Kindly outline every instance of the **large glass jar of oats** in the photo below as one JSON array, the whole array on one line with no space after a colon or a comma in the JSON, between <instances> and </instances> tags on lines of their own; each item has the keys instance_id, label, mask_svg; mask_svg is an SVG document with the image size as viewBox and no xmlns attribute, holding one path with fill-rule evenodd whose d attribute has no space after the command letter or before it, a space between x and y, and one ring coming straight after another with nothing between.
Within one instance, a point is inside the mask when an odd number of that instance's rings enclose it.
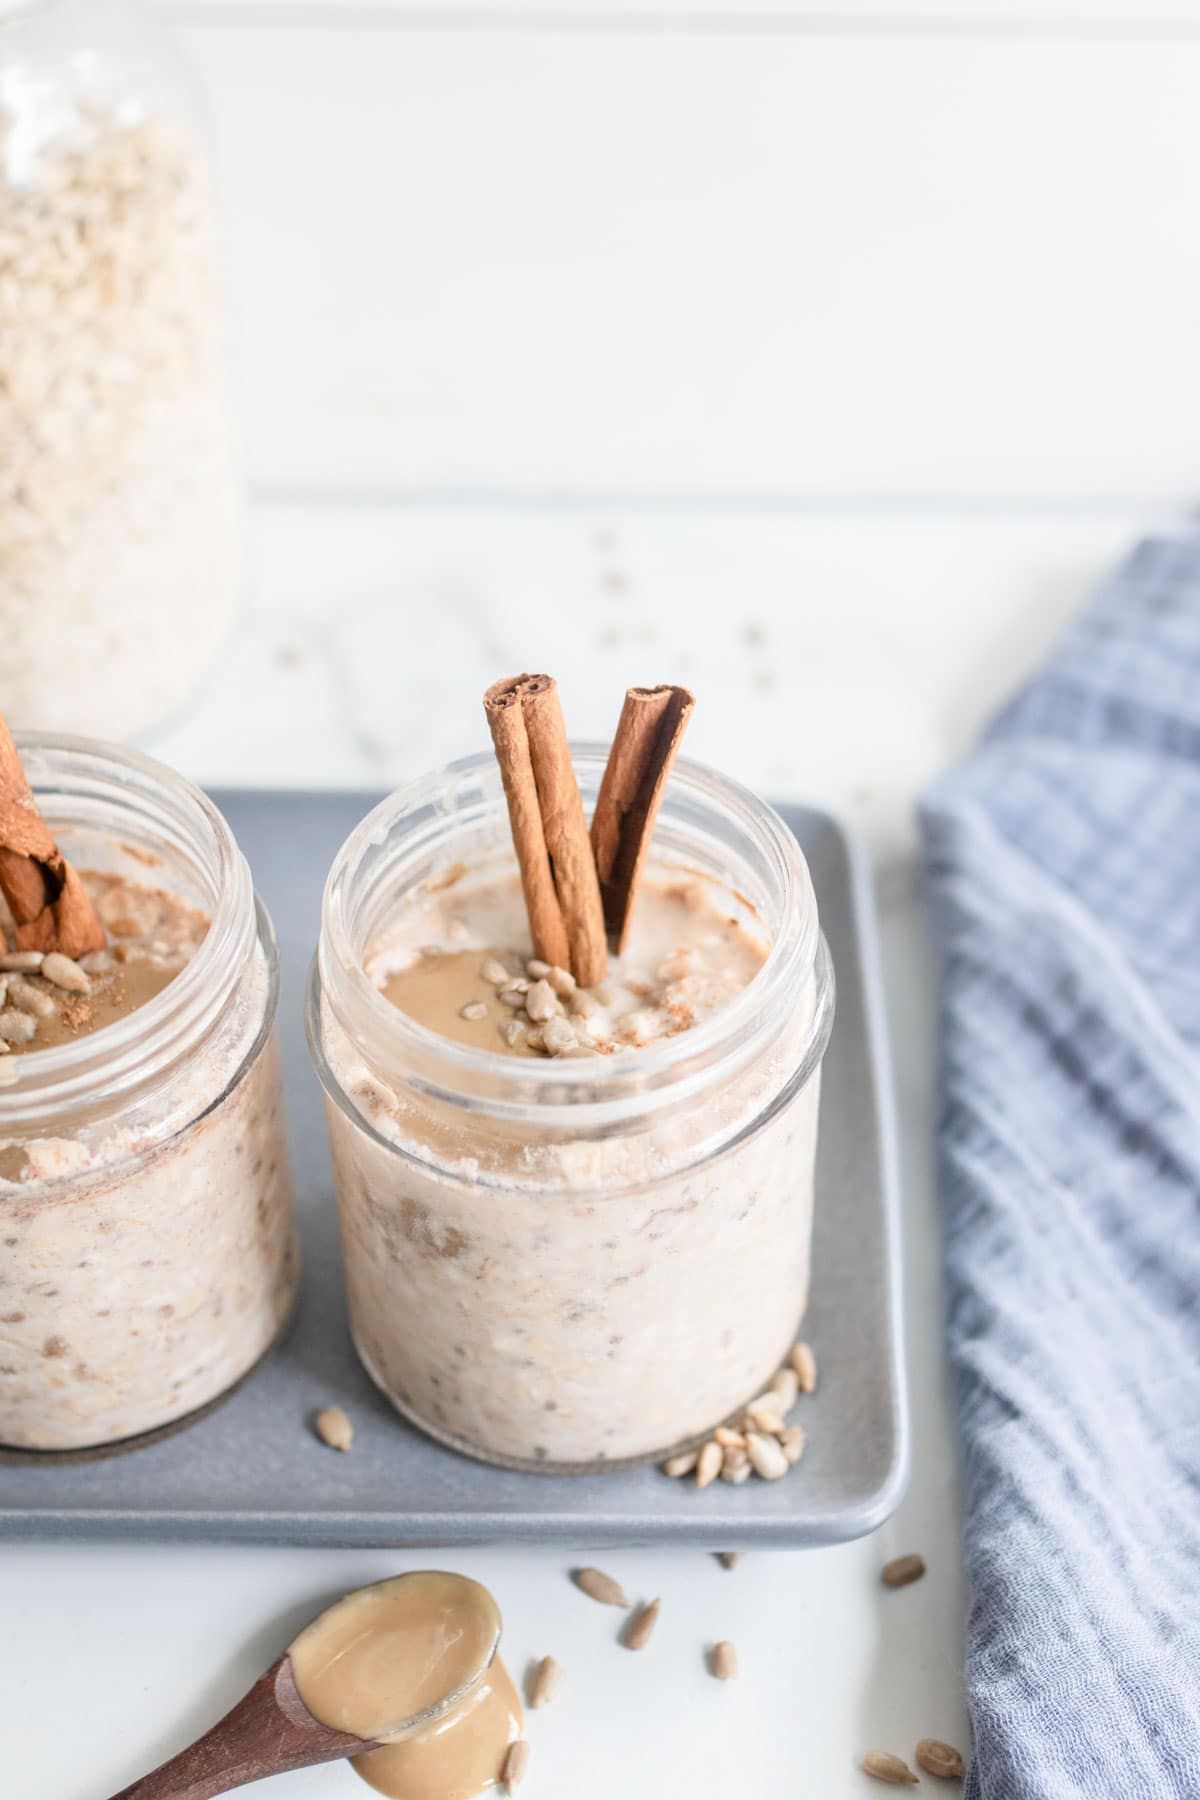
<instances>
[{"instance_id":1,"label":"large glass jar of oats","mask_svg":"<svg viewBox=\"0 0 1200 1800\"><path fill-rule=\"evenodd\" d=\"M742 788L694 764L677 764L665 796L628 944L602 984L584 994L532 963L500 774L491 755L468 759L397 792L365 819L339 852L328 881L307 1013L310 1045L324 1086L354 1343L370 1375L399 1410L434 1436L481 1459L527 1469L608 1469L691 1445L764 1389L791 1346L806 1305L821 1062L833 1019L833 978L807 867L794 837L774 812ZM587 745L574 758L585 803L595 800L605 756ZM557 1010L537 982L568 999Z\"/></svg>"},{"instance_id":2,"label":"large glass jar of oats","mask_svg":"<svg viewBox=\"0 0 1200 1800\"><path fill-rule=\"evenodd\" d=\"M238 588L240 526L214 282L208 171L197 128L196 98L169 33L128 0L0 0L0 642L0 707L17 725L127 738L171 714L213 659L231 622Z\"/></svg>"},{"instance_id":3,"label":"large glass jar of oats","mask_svg":"<svg viewBox=\"0 0 1200 1800\"><path fill-rule=\"evenodd\" d=\"M14 947L10 921L0 908L0 1447L71 1452L138 1437L202 1409L249 1371L281 1333L295 1294L298 1266L275 1034L278 968L270 921L256 901L248 867L223 818L201 793L167 768L137 753L74 738L20 737L24 765L45 819L86 886L108 933L108 948L82 959L76 973Z\"/></svg>"}]
</instances>

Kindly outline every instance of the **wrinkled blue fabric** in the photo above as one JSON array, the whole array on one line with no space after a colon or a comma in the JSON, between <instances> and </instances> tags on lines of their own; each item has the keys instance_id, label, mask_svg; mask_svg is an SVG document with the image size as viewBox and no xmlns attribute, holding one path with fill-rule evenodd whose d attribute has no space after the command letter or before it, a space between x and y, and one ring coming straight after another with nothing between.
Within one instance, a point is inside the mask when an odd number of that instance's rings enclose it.
<instances>
[{"instance_id":1,"label":"wrinkled blue fabric","mask_svg":"<svg viewBox=\"0 0 1200 1800\"><path fill-rule=\"evenodd\" d=\"M949 1355L955 1369L966 1484L965 1550L970 1596L965 1672L975 1748L966 1793L975 1800L1200 1800L1200 532L1143 543L1080 616L1045 669L991 726L974 755L925 797L922 840L942 966L939 1160L945 1227Z\"/></svg>"}]
</instances>

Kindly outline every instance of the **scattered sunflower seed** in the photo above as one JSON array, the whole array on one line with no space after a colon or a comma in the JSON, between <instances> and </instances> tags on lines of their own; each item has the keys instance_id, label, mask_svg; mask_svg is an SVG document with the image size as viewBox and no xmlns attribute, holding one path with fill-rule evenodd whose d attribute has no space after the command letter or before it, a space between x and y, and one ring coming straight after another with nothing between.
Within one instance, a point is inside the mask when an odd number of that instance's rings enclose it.
<instances>
[{"instance_id":1,"label":"scattered sunflower seed","mask_svg":"<svg viewBox=\"0 0 1200 1800\"><path fill-rule=\"evenodd\" d=\"M488 1009L485 1001L469 1002L460 1008L460 1015L464 1020L475 1021L487 1018Z\"/></svg>"},{"instance_id":2,"label":"scattered sunflower seed","mask_svg":"<svg viewBox=\"0 0 1200 1800\"><path fill-rule=\"evenodd\" d=\"M554 993L561 999L567 999L575 994L577 984L573 975L567 970L557 966L552 966L545 972L545 978Z\"/></svg>"},{"instance_id":3,"label":"scattered sunflower seed","mask_svg":"<svg viewBox=\"0 0 1200 1800\"><path fill-rule=\"evenodd\" d=\"M920 1768L931 1775L946 1779L963 1779L966 1772L964 1759L956 1748L942 1741L926 1738L917 1743L913 1758Z\"/></svg>"},{"instance_id":4,"label":"scattered sunflower seed","mask_svg":"<svg viewBox=\"0 0 1200 1800\"><path fill-rule=\"evenodd\" d=\"M794 1466L800 1459L806 1447L806 1435L802 1427L796 1426L785 1427L779 1438L780 1447L789 1465Z\"/></svg>"},{"instance_id":5,"label":"scattered sunflower seed","mask_svg":"<svg viewBox=\"0 0 1200 1800\"><path fill-rule=\"evenodd\" d=\"M919 1779L901 1758L889 1752L876 1750L868 1752L864 1758L862 1766L865 1772L876 1780L893 1785L916 1785Z\"/></svg>"},{"instance_id":6,"label":"scattered sunflower seed","mask_svg":"<svg viewBox=\"0 0 1200 1800\"><path fill-rule=\"evenodd\" d=\"M500 1034L509 1046L513 1047L525 1037L527 1028L523 1020L513 1020L505 1021L499 1028Z\"/></svg>"},{"instance_id":7,"label":"scattered sunflower seed","mask_svg":"<svg viewBox=\"0 0 1200 1800\"><path fill-rule=\"evenodd\" d=\"M513 1792L528 1771L531 1755L531 1746L524 1738L513 1741L508 1747L501 1773L501 1782L510 1794Z\"/></svg>"},{"instance_id":8,"label":"scattered sunflower seed","mask_svg":"<svg viewBox=\"0 0 1200 1800\"><path fill-rule=\"evenodd\" d=\"M690 1473L696 1468L699 1457L699 1451L684 1452L668 1459L662 1465L663 1472L670 1477L681 1477Z\"/></svg>"},{"instance_id":9,"label":"scattered sunflower seed","mask_svg":"<svg viewBox=\"0 0 1200 1800\"><path fill-rule=\"evenodd\" d=\"M36 972L40 969L44 960L44 953L40 951L12 951L0 955L0 971L20 973Z\"/></svg>"},{"instance_id":10,"label":"scattered sunflower seed","mask_svg":"<svg viewBox=\"0 0 1200 1800\"><path fill-rule=\"evenodd\" d=\"M657 1620L661 1606L661 1598L656 1598L650 1603L640 1608L634 1615L628 1627L623 1640L625 1647L632 1650L639 1650L645 1647L649 1640Z\"/></svg>"},{"instance_id":11,"label":"scattered sunflower seed","mask_svg":"<svg viewBox=\"0 0 1200 1800\"><path fill-rule=\"evenodd\" d=\"M526 964L526 974L531 981L542 979L549 975L551 968L551 964L536 958L530 958Z\"/></svg>"},{"instance_id":12,"label":"scattered sunflower seed","mask_svg":"<svg viewBox=\"0 0 1200 1800\"><path fill-rule=\"evenodd\" d=\"M881 1581L889 1588L900 1588L921 1578L926 1572L926 1566L922 1557L916 1553L906 1553L891 1560L881 1569Z\"/></svg>"},{"instance_id":13,"label":"scattered sunflower seed","mask_svg":"<svg viewBox=\"0 0 1200 1800\"><path fill-rule=\"evenodd\" d=\"M730 1641L722 1640L714 1645L711 1653L710 1664L711 1673L718 1679L728 1680L737 1678L739 1672L737 1654L734 1646Z\"/></svg>"},{"instance_id":14,"label":"scattered sunflower seed","mask_svg":"<svg viewBox=\"0 0 1200 1800\"><path fill-rule=\"evenodd\" d=\"M525 990L512 985L500 989L498 997L502 1003L516 1009L524 1008L526 1000Z\"/></svg>"},{"instance_id":15,"label":"scattered sunflower seed","mask_svg":"<svg viewBox=\"0 0 1200 1800\"><path fill-rule=\"evenodd\" d=\"M731 1447L744 1448L746 1442L745 1435L741 1432L725 1426L717 1427L713 1435L716 1442L726 1448Z\"/></svg>"},{"instance_id":16,"label":"scattered sunflower seed","mask_svg":"<svg viewBox=\"0 0 1200 1800\"><path fill-rule=\"evenodd\" d=\"M622 1587L614 1578L596 1568L585 1567L571 1571L573 1581L586 1595L601 1603L627 1608L629 1603Z\"/></svg>"},{"instance_id":17,"label":"scattered sunflower seed","mask_svg":"<svg viewBox=\"0 0 1200 1800\"><path fill-rule=\"evenodd\" d=\"M87 992L89 988L88 977L76 961L56 951L47 954L42 962L40 973L56 986L71 992Z\"/></svg>"},{"instance_id":18,"label":"scattered sunflower seed","mask_svg":"<svg viewBox=\"0 0 1200 1800\"><path fill-rule=\"evenodd\" d=\"M723 1568L731 1571L737 1566L739 1558L739 1552L728 1550L715 1552L716 1558Z\"/></svg>"},{"instance_id":19,"label":"scattered sunflower seed","mask_svg":"<svg viewBox=\"0 0 1200 1800\"><path fill-rule=\"evenodd\" d=\"M784 1429L780 1410L775 1402L775 1396L771 1394L755 1400L746 1410L746 1418L752 1427L761 1433L776 1434Z\"/></svg>"},{"instance_id":20,"label":"scattered sunflower seed","mask_svg":"<svg viewBox=\"0 0 1200 1800\"><path fill-rule=\"evenodd\" d=\"M510 971L495 958L486 958L480 967L480 974L482 979L497 987L508 986L512 979Z\"/></svg>"},{"instance_id":21,"label":"scattered sunflower seed","mask_svg":"<svg viewBox=\"0 0 1200 1800\"><path fill-rule=\"evenodd\" d=\"M788 1413L796 1403L800 1389L800 1383L794 1370L789 1367L781 1369L772 1380L770 1394L774 1395L779 1411L784 1414Z\"/></svg>"},{"instance_id":22,"label":"scattered sunflower seed","mask_svg":"<svg viewBox=\"0 0 1200 1800\"><path fill-rule=\"evenodd\" d=\"M725 1452L725 1459L721 1472L721 1479L731 1485L740 1485L750 1478L752 1471L751 1463L746 1452L734 1449Z\"/></svg>"},{"instance_id":23,"label":"scattered sunflower seed","mask_svg":"<svg viewBox=\"0 0 1200 1800\"><path fill-rule=\"evenodd\" d=\"M116 966L113 958L107 950L101 950L88 953L78 959L80 967L90 975L108 973Z\"/></svg>"},{"instance_id":24,"label":"scattered sunflower seed","mask_svg":"<svg viewBox=\"0 0 1200 1800\"><path fill-rule=\"evenodd\" d=\"M814 1354L810 1346L803 1341L794 1345L789 1357L790 1365L797 1378L800 1391L809 1395L815 1391L817 1383L817 1372Z\"/></svg>"},{"instance_id":25,"label":"scattered sunflower seed","mask_svg":"<svg viewBox=\"0 0 1200 1800\"><path fill-rule=\"evenodd\" d=\"M698 1488L704 1488L714 1480L721 1471L723 1456L722 1447L714 1441L710 1441L704 1445L699 1454L697 1468L696 1484Z\"/></svg>"},{"instance_id":26,"label":"scattered sunflower seed","mask_svg":"<svg viewBox=\"0 0 1200 1800\"><path fill-rule=\"evenodd\" d=\"M315 1431L323 1443L341 1452L350 1452L353 1440L353 1428L350 1420L344 1411L336 1406L318 1411L314 1420Z\"/></svg>"},{"instance_id":27,"label":"scattered sunflower seed","mask_svg":"<svg viewBox=\"0 0 1200 1800\"><path fill-rule=\"evenodd\" d=\"M758 1433L751 1433L746 1441L749 1459L756 1472L763 1478L769 1480L777 1479L786 1474L790 1465L780 1445L771 1438Z\"/></svg>"},{"instance_id":28,"label":"scattered sunflower seed","mask_svg":"<svg viewBox=\"0 0 1200 1800\"><path fill-rule=\"evenodd\" d=\"M558 1695L565 1679L565 1670L554 1657L547 1655L538 1663L529 1684L528 1699L530 1709L537 1709L550 1703Z\"/></svg>"}]
</instances>

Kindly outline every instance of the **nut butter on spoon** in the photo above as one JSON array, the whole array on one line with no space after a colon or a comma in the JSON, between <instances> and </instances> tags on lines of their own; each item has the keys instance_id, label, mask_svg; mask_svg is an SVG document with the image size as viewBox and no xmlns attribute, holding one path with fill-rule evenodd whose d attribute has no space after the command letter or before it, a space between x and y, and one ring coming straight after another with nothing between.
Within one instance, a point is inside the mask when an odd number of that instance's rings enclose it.
<instances>
[{"instance_id":1,"label":"nut butter on spoon","mask_svg":"<svg viewBox=\"0 0 1200 1800\"><path fill-rule=\"evenodd\" d=\"M354 1758L357 1772L380 1792L417 1800L466 1800L497 1784L509 1743L521 1733L521 1710L514 1688L496 1654L501 1632L500 1613L487 1589L465 1577L441 1571L416 1571L354 1591L316 1617L230 1712L189 1748L111 1798L115 1800L203 1800L274 1774L346 1757Z\"/></svg>"}]
</instances>

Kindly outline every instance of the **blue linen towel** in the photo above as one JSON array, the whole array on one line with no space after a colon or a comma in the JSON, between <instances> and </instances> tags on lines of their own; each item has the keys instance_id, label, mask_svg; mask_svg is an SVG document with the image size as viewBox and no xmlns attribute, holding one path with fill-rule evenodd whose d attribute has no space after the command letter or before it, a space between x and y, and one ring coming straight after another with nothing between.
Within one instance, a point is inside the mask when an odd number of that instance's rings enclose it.
<instances>
[{"instance_id":1,"label":"blue linen towel","mask_svg":"<svg viewBox=\"0 0 1200 1800\"><path fill-rule=\"evenodd\" d=\"M975 1746L968 1800L1197 1800L1200 1795L1200 531L1143 543L1076 621L1043 673L997 719L970 760L929 793L921 810L925 861L942 959L940 1173L945 1220L949 1355L955 1368L966 1480L966 1555L970 1593L966 1677Z\"/></svg>"}]
</instances>

